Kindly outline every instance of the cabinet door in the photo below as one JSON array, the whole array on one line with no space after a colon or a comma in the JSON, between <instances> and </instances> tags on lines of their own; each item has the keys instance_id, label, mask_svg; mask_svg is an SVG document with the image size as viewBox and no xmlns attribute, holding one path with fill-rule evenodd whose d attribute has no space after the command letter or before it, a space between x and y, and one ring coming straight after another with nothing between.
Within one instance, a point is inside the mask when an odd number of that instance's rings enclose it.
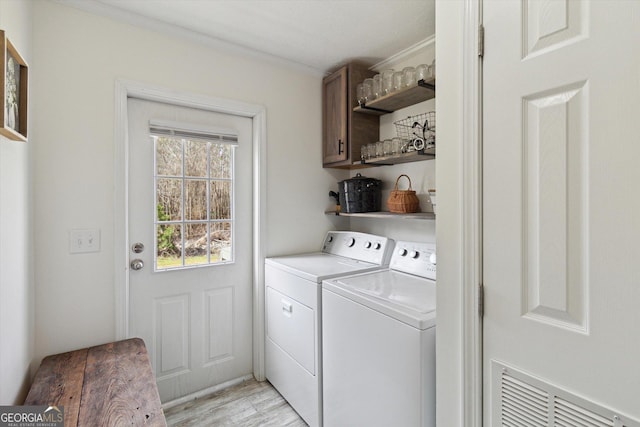
<instances>
[{"instance_id":1,"label":"cabinet door","mask_svg":"<svg viewBox=\"0 0 640 427\"><path fill-rule=\"evenodd\" d=\"M348 160L347 139L347 131L348 121L347 108L348 80L347 67L343 67L330 76L326 77L323 82L323 164L333 163Z\"/></svg>"}]
</instances>

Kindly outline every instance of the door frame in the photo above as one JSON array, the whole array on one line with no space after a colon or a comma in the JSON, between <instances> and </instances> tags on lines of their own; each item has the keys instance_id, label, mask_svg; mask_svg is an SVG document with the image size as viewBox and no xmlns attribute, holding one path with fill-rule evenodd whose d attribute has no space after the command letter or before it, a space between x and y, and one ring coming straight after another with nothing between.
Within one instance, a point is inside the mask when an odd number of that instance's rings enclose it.
<instances>
[{"instance_id":1,"label":"door frame","mask_svg":"<svg viewBox=\"0 0 640 427\"><path fill-rule=\"evenodd\" d=\"M266 125L266 108L260 105L184 92L177 91L128 80L119 79L115 81L114 178L115 185L114 194L114 260L115 310L115 335L118 340L128 338L129 324L129 250L130 244L128 236L128 168L129 164L128 151L128 122L127 99L131 97L174 105L194 108L252 119L253 207L253 284L253 373L257 380L261 381L265 380L264 355L264 338L265 334L264 315L264 269L266 233L266 146L267 142Z\"/></svg>"},{"instance_id":2,"label":"door frame","mask_svg":"<svg viewBox=\"0 0 640 427\"><path fill-rule=\"evenodd\" d=\"M482 208L482 59L484 45L481 46L482 4L483 0L465 0L463 25L462 96L462 151L461 166L462 180L460 212L462 236L461 259L462 271L462 301L460 321L462 329L462 364L461 368L462 416L462 425L480 427L483 423L483 354L482 313L483 307Z\"/></svg>"}]
</instances>

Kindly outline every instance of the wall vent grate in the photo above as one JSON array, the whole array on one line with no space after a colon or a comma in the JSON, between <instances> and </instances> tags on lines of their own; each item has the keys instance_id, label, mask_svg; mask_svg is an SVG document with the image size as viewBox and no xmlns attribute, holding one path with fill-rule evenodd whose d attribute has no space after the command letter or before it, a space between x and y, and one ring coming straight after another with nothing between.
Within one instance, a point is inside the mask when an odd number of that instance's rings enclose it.
<instances>
[{"instance_id":1,"label":"wall vent grate","mask_svg":"<svg viewBox=\"0 0 640 427\"><path fill-rule=\"evenodd\" d=\"M499 425L505 427L640 427L640 422L630 418L559 388L551 384L495 361L492 361L492 419L500 422L493 421L491 425Z\"/></svg>"},{"instance_id":2,"label":"wall vent grate","mask_svg":"<svg viewBox=\"0 0 640 427\"><path fill-rule=\"evenodd\" d=\"M554 401L554 416L556 420L556 425L561 426L598 427L614 427L614 423L612 419L608 419L603 416L558 397Z\"/></svg>"},{"instance_id":3,"label":"wall vent grate","mask_svg":"<svg viewBox=\"0 0 640 427\"><path fill-rule=\"evenodd\" d=\"M548 393L510 376L503 376L501 391L503 425L512 426L518 426L523 425L533 427L546 427L548 416Z\"/></svg>"}]
</instances>

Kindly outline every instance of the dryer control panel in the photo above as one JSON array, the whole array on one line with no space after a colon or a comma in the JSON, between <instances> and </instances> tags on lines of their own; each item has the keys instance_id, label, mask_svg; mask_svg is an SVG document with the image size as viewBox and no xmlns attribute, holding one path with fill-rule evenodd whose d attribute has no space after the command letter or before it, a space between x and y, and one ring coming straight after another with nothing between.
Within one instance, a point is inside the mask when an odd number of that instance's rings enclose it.
<instances>
[{"instance_id":1,"label":"dryer control panel","mask_svg":"<svg viewBox=\"0 0 640 427\"><path fill-rule=\"evenodd\" d=\"M436 280L436 246L432 243L398 241L395 246L391 259L390 264L391 269L415 275L433 280Z\"/></svg>"},{"instance_id":2,"label":"dryer control panel","mask_svg":"<svg viewBox=\"0 0 640 427\"><path fill-rule=\"evenodd\" d=\"M387 267L392 253L394 241L385 237L365 233L346 231L331 231L328 232L323 245L322 252L345 257L355 260L371 263Z\"/></svg>"}]
</instances>

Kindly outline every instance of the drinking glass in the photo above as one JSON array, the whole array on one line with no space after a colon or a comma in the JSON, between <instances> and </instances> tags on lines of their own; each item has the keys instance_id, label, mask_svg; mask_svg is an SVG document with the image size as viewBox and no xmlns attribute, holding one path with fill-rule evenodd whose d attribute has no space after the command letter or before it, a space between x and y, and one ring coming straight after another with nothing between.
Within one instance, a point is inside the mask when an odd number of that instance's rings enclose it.
<instances>
[{"instance_id":1,"label":"drinking glass","mask_svg":"<svg viewBox=\"0 0 640 427\"><path fill-rule=\"evenodd\" d=\"M377 141L375 144L375 151L376 157L383 157L384 150L383 149L383 141Z\"/></svg>"},{"instance_id":2,"label":"drinking glass","mask_svg":"<svg viewBox=\"0 0 640 427\"><path fill-rule=\"evenodd\" d=\"M374 100L375 98L373 90L373 80L372 78L368 78L363 81L364 90L366 95L366 102L368 102Z\"/></svg>"},{"instance_id":3,"label":"drinking glass","mask_svg":"<svg viewBox=\"0 0 640 427\"><path fill-rule=\"evenodd\" d=\"M404 73L402 71L398 71L393 73L393 91L397 91L403 87L403 77Z\"/></svg>"},{"instance_id":4,"label":"drinking glass","mask_svg":"<svg viewBox=\"0 0 640 427\"><path fill-rule=\"evenodd\" d=\"M429 77L431 77L429 73L429 66L426 64L421 64L416 67L416 81L422 80L426 80Z\"/></svg>"},{"instance_id":5,"label":"drinking glass","mask_svg":"<svg viewBox=\"0 0 640 427\"><path fill-rule=\"evenodd\" d=\"M366 101L366 97L363 83L358 83L356 87L356 91L358 103L361 107Z\"/></svg>"},{"instance_id":6,"label":"drinking glass","mask_svg":"<svg viewBox=\"0 0 640 427\"><path fill-rule=\"evenodd\" d=\"M402 152L402 139L399 137L395 137L393 138L392 139L392 154L401 154Z\"/></svg>"},{"instance_id":7,"label":"drinking glass","mask_svg":"<svg viewBox=\"0 0 640 427\"><path fill-rule=\"evenodd\" d=\"M406 86L410 86L416 83L416 71L414 67L405 67L403 70L403 85Z\"/></svg>"},{"instance_id":8,"label":"drinking glass","mask_svg":"<svg viewBox=\"0 0 640 427\"><path fill-rule=\"evenodd\" d=\"M373 94L376 99L382 96L383 95L382 88L382 78L381 74L377 74L373 76Z\"/></svg>"},{"instance_id":9,"label":"drinking glass","mask_svg":"<svg viewBox=\"0 0 640 427\"><path fill-rule=\"evenodd\" d=\"M382 71L382 93L385 95L390 93L393 92L393 78L394 70L392 69L387 69Z\"/></svg>"},{"instance_id":10,"label":"drinking glass","mask_svg":"<svg viewBox=\"0 0 640 427\"><path fill-rule=\"evenodd\" d=\"M377 157L376 156L376 146L375 142L373 143L371 143L367 144L368 153L368 157L369 159Z\"/></svg>"},{"instance_id":11,"label":"drinking glass","mask_svg":"<svg viewBox=\"0 0 640 427\"><path fill-rule=\"evenodd\" d=\"M392 149L393 145L392 143L392 139L385 139L383 142L383 155L386 156L391 155L393 154Z\"/></svg>"}]
</instances>

